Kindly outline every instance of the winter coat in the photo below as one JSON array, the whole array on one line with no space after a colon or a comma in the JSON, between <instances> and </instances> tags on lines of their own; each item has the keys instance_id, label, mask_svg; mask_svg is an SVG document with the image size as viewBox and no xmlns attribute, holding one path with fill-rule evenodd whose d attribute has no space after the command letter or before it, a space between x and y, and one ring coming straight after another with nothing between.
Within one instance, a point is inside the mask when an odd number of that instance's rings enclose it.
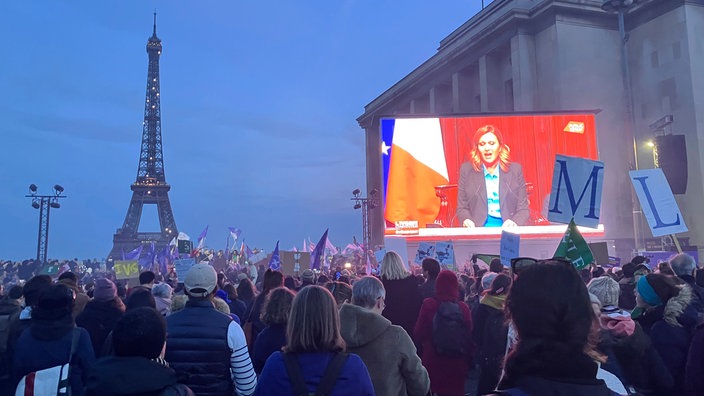
<instances>
[{"instance_id":1,"label":"winter coat","mask_svg":"<svg viewBox=\"0 0 704 396\"><path fill-rule=\"evenodd\" d=\"M633 278L623 278L619 283L620 291L618 304L620 308L630 311L634 309L636 305L635 290L635 282Z\"/></svg>"},{"instance_id":2,"label":"winter coat","mask_svg":"<svg viewBox=\"0 0 704 396\"><path fill-rule=\"evenodd\" d=\"M417 319L422 301L415 276L411 275L403 279L391 280L381 279L386 292L385 299L386 307L382 314L386 318L393 324L400 326L412 337L413 331L413 327Z\"/></svg>"},{"instance_id":3,"label":"winter coat","mask_svg":"<svg viewBox=\"0 0 704 396\"><path fill-rule=\"evenodd\" d=\"M361 396L374 395L374 389L366 367L360 357L350 353L338 376L337 381L332 390L331 396ZM282 352L275 352L267 360L262 372L258 379L257 389L255 394L264 396L275 395L293 395L293 387L285 366ZM302 353L294 355L299 364L305 382L309 392L314 392L322 378L325 370L333 356L333 353Z\"/></svg>"},{"instance_id":4,"label":"winter coat","mask_svg":"<svg viewBox=\"0 0 704 396\"><path fill-rule=\"evenodd\" d=\"M91 300L86 306L76 319L76 325L86 329L90 335L93 348L97 356L99 356L107 336L114 328L119 319L124 315L124 311L117 307L113 301L102 302Z\"/></svg>"},{"instance_id":5,"label":"winter coat","mask_svg":"<svg viewBox=\"0 0 704 396\"><path fill-rule=\"evenodd\" d=\"M432 297L435 293L435 285L436 279L427 279L426 281L418 286L418 290L421 296L421 299L425 300L424 299Z\"/></svg>"},{"instance_id":6,"label":"winter coat","mask_svg":"<svg viewBox=\"0 0 704 396\"><path fill-rule=\"evenodd\" d=\"M362 307L346 303L342 305L339 312L340 318L340 332L347 345L348 351L360 355L368 370L377 395L416 395L421 396L426 395L430 387L430 381L427 371L423 366L410 337L402 327L394 325L389 320L378 314Z\"/></svg>"},{"instance_id":7,"label":"winter coat","mask_svg":"<svg viewBox=\"0 0 704 396\"><path fill-rule=\"evenodd\" d=\"M465 381L473 356L471 348L465 356L457 357L442 356L436 352L432 342L433 319L441 302L450 301L458 303L462 311L467 330L466 340L457 340L457 342L466 342L468 346L473 344L471 335L472 329L472 321L470 309L464 302L458 301L459 292L457 278L448 271L442 271L435 282L435 295L431 298L426 298L423 302L419 316L414 328L414 337L417 344L422 346L422 362L428 371L431 382L431 391L440 394L463 394Z\"/></svg>"},{"instance_id":8,"label":"winter coat","mask_svg":"<svg viewBox=\"0 0 704 396\"><path fill-rule=\"evenodd\" d=\"M704 395L704 324L700 324L696 329L692 338L685 369L685 395L690 396L697 396Z\"/></svg>"},{"instance_id":9,"label":"winter coat","mask_svg":"<svg viewBox=\"0 0 704 396\"><path fill-rule=\"evenodd\" d=\"M64 323L39 321L34 319L29 329L23 332L20 336L15 347L13 358L13 378L16 385L22 377L32 372L68 363L73 336L74 325L71 318L70 322ZM95 356L89 335L85 329L79 328L79 336L75 354L72 359L70 380L73 390L82 390L85 382L88 369L95 363Z\"/></svg>"},{"instance_id":10,"label":"winter coat","mask_svg":"<svg viewBox=\"0 0 704 396\"><path fill-rule=\"evenodd\" d=\"M642 315L635 319L643 328L650 338L654 347L664 362L674 380L674 387L665 393L679 395L684 393L684 378L685 366L692 334L697 322L697 312L692 303L693 295L691 287L685 284L680 286L680 290L677 296L670 298L665 304L646 310Z\"/></svg>"},{"instance_id":11,"label":"winter coat","mask_svg":"<svg viewBox=\"0 0 704 396\"><path fill-rule=\"evenodd\" d=\"M175 371L169 367L143 357L122 357L108 356L97 361L90 371L86 383L85 396L107 396L130 395L151 396L194 396L193 392L185 385L178 383Z\"/></svg>"},{"instance_id":12,"label":"winter coat","mask_svg":"<svg viewBox=\"0 0 704 396\"><path fill-rule=\"evenodd\" d=\"M505 320L503 306L506 296L490 296L486 295L473 313L473 339L477 346L477 364L481 367L478 385L478 394L490 392L495 388L500 378L503 359L505 355L508 329Z\"/></svg>"},{"instance_id":13,"label":"winter coat","mask_svg":"<svg viewBox=\"0 0 704 396\"><path fill-rule=\"evenodd\" d=\"M252 363L255 371L258 376L261 372L268 357L273 353L280 350L287 343L286 336L286 323L281 324L277 324L265 327L259 334L252 349Z\"/></svg>"}]
</instances>

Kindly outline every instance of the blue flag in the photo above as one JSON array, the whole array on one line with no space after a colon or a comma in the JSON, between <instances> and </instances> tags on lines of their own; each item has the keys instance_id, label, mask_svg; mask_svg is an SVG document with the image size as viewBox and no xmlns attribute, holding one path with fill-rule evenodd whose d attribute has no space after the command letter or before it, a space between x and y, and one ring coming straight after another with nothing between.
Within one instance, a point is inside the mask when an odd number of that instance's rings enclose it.
<instances>
[{"instance_id":1,"label":"blue flag","mask_svg":"<svg viewBox=\"0 0 704 396\"><path fill-rule=\"evenodd\" d=\"M143 245L140 244L138 247L127 253L122 252L122 259L123 261L136 260L140 257L143 249Z\"/></svg>"},{"instance_id":2,"label":"blue flag","mask_svg":"<svg viewBox=\"0 0 704 396\"><path fill-rule=\"evenodd\" d=\"M326 244L327 237L328 233L328 229L327 228L323 235L313 250L310 257L311 262L310 267L312 269L320 269L321 263L321 258L323 255Z\"/></svg>"},{"instance_id":3,"label":"blue flag","mask_svg":"<svg viewBox=\"0 0 704 396\"><path fill-rule=\"evenodd\" d=\"M277 241L276 246L274 252L273 252L269 262L269 268L273 270L280 270L281 266L280 256L279 251L279 241Z\"/></svg>"},{"instance_id":4,"label":"blue flag","mask_svg":"<svg viewBox=\"0 0 704 396\"><path fill-rule=\"evenodd\" d=\"M152 242L146 253L141 257L137 257L140 269L147 270L153 270L153 266L155 253L155 244L156 243Z\"/></svg>"},{"instance_id":5,"label":"blue flag","mask_svg":"<svg viewBox=\"0 0 704 396\"><path fill-rule=\"evenodd\" d=\"M171 246L167 245L157 254L157 262L159 265L159 271L162 275L166 275L168 271L168 265L170 261L171 257Z\"/></svg>"}]
</instances>

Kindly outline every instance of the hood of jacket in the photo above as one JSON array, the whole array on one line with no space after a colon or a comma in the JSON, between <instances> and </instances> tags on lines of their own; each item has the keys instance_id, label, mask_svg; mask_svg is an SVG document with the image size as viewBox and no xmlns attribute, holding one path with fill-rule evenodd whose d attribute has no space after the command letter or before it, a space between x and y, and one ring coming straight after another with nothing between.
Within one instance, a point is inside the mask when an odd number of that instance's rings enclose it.
<instances>
[{"instance_id":1,"label":"hood of jacket","mask_svg":"<svg viewBox=\"0 0 704 396\"><path fill-rule=\"evenodd\" d=\"M435 298L440 301L457 301L459 297L459 285L457 277L454 272L447 270L442 270L436 279L435 286Z\"/></svg>"},{"instance_id":2,"label":"hood of jacket","mask_svg":"<svg viewBox=\"0 0 704 396\"><path fill-rule=\"evenodd\" d=\"M379 337L391 326L391 322L382 316L364 308L348 303L346 303L341 306L339 313L340 319L341 334L348 347L353 348L361 347L371 342Z\"/></svg>"},{"instance_id":3,"label":"hood of jacket","mask_svg":"<svg viewBox=\"0 0 704 396\"><path fill-rule=\"evenodd\" d=\"M174 370L166 366L143 357L122 357L111 356L98 360L90 371L86 383L86 393L90 394L113 395L127 395L156 392L166 387L177 383L177 377Z\"/></svg>"},{"instance_id":4,"label":"hood of jacket","mask_svg":"<svg viewBox=\"0 0 704 396\"><path fill-rule=\"evenodd\" d=\"M689 285L685 284L680 286L680 290L678 294L667 301L663 313L663 320L670 325L676 327L694 327L697 323L697 314L696 309L693 305L693 293L692 289Z\"/></svg>"}]
</instances>

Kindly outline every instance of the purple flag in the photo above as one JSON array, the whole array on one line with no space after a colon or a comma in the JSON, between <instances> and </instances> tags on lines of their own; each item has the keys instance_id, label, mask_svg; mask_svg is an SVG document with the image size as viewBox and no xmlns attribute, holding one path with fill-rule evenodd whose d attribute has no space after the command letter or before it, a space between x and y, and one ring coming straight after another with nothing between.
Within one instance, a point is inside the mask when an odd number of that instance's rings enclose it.
<instances>
[{"instance_id":1,"label":"purple flag","mask_svg":"<svg viewBox=\"0 0 704 396\"><path fill-rule=\"evenodd\" d=\"M125 260L137 260L140 256L142 252L144 246L140 244L138 247L127 253L124 253L124 250L122 259Z\"/></svg>"},{"instance_id":2,"label":"purple flag","mask_svg":"<svg viewBox=\"0 0 704 396\"><path fill-rule=\"evenodd\" d=\"M327 238L328 232L327 228L323 235L319 241L315 246L311 254L311 260L310 269L320 269L321 263L321 257L323 256Z\"/></svg>"},{"instance_id":3,"label":"purple flag","mask_svg":"<svg viewBox=\"0 0 704 396\"><path fill-rule=\"evenodd\" d=\"M277 241L276 246L274 252L273 252L269 262L269 268L273 270L280 270L281 266L280 256L279 249L279 241Z\"/></svg>"},{"instance_id":4,"label":"purple flag","mask_svg":"<svg viewBox=\"0 0 704 396\"><path fill-rule=\"evenodd\" d=\"M140 269L153 270L154 259L155 253L155 243L151 242L150 246L147 251L142 257L138 257L138 261Z\"/></svg>"},{"instance_id":5,"label":"purple flag","mask_svg":"<svg viewBox=\"0 0 704 396\"><path fill-rule=\"evenodd\" d=\"M230 233L234 240L237 240L241 234L242 232L242 230L238 228L232 227L228 227L228 229Z\"/></svg>"}]
</instances>

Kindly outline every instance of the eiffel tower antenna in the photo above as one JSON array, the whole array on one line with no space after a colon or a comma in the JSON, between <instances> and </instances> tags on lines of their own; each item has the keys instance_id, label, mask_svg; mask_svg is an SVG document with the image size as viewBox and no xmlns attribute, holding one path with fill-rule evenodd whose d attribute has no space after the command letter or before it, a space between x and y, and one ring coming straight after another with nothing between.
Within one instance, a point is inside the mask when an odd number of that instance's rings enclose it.
<instances>
[{"instance_id":1,"label":"eiffel tower antenna","mask_svg":"<svg viewBox=\"0 0 704 396\"><path fill-rule=\"evenodd\" d=\"M162 145L160 95L159 60L162 50L162 44L156 33L156 12L154 12L154 23L153 34L148 40L146 47L148 55L148 69L143 128L137 174L135 182L131 186L132 196L124 223L115 233L113 239L113 247L107 259L121 260L124 253L131 251L143 244L155 243L156 252L168 244L178 233L168 195L170 186L165 179ZM159 232L138 232L142 211L144 205L156 205L160 228Z\"/></svg>"}]
</instances>

